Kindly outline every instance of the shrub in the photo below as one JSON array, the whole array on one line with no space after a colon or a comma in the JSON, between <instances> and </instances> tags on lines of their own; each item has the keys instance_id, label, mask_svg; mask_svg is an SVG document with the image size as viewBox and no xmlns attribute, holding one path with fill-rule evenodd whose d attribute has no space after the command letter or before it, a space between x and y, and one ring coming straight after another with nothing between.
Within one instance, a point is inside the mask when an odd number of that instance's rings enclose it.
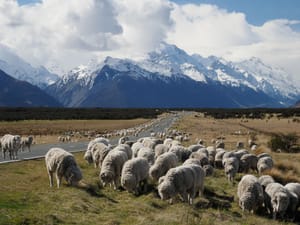
<instances>
[{"instance_id":1,"label":"shrub","mask_svg":"<svg viewBox=\"0 0 300 225\"><path fill-rule=\"evenodd\" d=\"M297 145L298 137L296 134L292 133L284 135L285 134L276 134L272 136L270 141L268 142L268 146L270 147L272 151L277 151L279 150L287 152L294 152L294 146L296 146Z\"/></svg>"}]
</instances>

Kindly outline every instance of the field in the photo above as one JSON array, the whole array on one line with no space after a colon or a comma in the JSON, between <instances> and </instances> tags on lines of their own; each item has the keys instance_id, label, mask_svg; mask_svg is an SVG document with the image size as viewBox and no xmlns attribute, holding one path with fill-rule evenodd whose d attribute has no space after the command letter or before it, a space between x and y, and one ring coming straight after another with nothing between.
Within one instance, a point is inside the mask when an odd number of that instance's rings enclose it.
<instances>
[{"instance_id":1,"label":"field","mask_svg":"<svg viewBox=\"0 0 300 225\"><path fill-rule=\"evenodd\" d=\"M196 198L192 206L183 203L178 199L171 205L159 199L154 184L149 184L148 193L138 196L134 196L122 190L115 191L107 187L103 188L98 178L99 171L91 166L87 165L83 158L83 153L76 153L75 156L83 172L84 181L89 187L81 188L70 187L65 184L59 189L49 187L47 174L43 160L26 161L10 164L0 165L0 224L117 224L228 224L295 224L300 222L300 216L297 215L296 222L274 221L262 212L254 215L242 212L238 206L236 194L237 184L243 174L238 174L233 185L227 182L223 170L216 170L214 176L206 178L204 196ZM260 151L270 151L265 147L269 137L268 132L295 132L299 136L299 124L291 122L287 119L261 120L257 119L241 122L241 119L226 119L218 120L208 117L204 117L202 113L196 113L182 119L175 124L174 128L191 134L191 140L186 145L194 143L201 138L210 146L211 139L221 136L225 136L225 149L235 149L235 143L240 140L246 142L250 134L255 136L259 144L263 146ZM278 178L285 182L289 179L299 181L300 173L300 154L271 153L275 161L275 167Z\"/></svg>"}]
</instances>

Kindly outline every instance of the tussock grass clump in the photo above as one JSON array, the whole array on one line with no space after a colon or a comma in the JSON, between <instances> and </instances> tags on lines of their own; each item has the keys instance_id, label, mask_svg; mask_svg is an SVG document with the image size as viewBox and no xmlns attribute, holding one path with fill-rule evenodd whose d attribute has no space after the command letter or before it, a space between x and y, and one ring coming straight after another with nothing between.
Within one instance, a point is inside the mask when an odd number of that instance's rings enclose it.
<instances>
[{"instance_id":1,"label":"tussock grass clump","mask_svg":"<svg viewBox=\"0 0 300 225\"><path fill-rule=\"evenodd\" d=\"M300 181L299 177L292 172L293 171L284 172L281 170L277 168L272 168L272 169L265 172L264 174L272 176L276 182L278 182L284 185L291 182L300 182Z\"/></svg>"}]
</instances>

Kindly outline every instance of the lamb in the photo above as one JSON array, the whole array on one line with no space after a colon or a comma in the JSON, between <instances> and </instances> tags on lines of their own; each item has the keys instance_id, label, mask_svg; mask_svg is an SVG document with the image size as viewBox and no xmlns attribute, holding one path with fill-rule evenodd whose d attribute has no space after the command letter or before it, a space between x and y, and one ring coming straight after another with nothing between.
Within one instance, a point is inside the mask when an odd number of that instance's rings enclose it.
<instances>
[{"instance_id":1,"label":"lamb","mask_svg":"<svg viewBox=\"0 0 300 225\"><path fill-rule=\"evenodd\" d=\"M10 160L11 159L17 159L18 151L21 145L21 138L19 135L15 135L5 134L1 139L1 143L2 153L4 160L6 157L6 152L8 151Z\"/></svg>"},{"instance_id":2,"label":"lamb","mask_svg":"<svg viewBox=\"0 0 300 225\"><path fill-rule=\"evenodd\" d=\"M76 186L78 183L82 178L82 174L80 168L79 168L73 155L70 153L61 148L52 148L46 153L45 157L45 161L48 174L49 175L50 187L53 187L53 173L56 173L57 188L59 188L61 184L62 178L64 177L67 182L71 185Z\"/></svg>"},{"instance_id":3,"label":"lamb","mask_svg":"<svg viewBox=\"0 0 300 225\"><path fill-rule=\"evenodd\" d=\"M123 167L121 177L121 183L122 187L126 189L129 192L133 193L137 195L139 192L139 188L142 182L144 182L144 186L146 187L147 180L149 175L149 165L147 160L143 158L134 158L127 161L126 161Z\"/></svg>"},{"instance_id":4,"label":"lamb","mask_svg":"<svg viewBox=\"0 0 300 225\"><path fill-rule=\"evenodd\" d=\"M285 214L287 210L290 203L290 196L287 189L282 185L279 183L271 183L266 186L265 191L265 204L270 213L273 213L273 219L276 219L277 215L279 214L282 218Z\"/></svg>"},{"instance_id":5,"label":"lamb","mask_svg":"<svg viewBox=\"0 0 300 225\"><path fill-rule=\"evenodd\" d=\"M257 164L257 169L259 173L260 174L265 171L271 169L273 166L273 161L271 157L261 157L263 158L259 158Z\"/></svg>"},{"instance_id":6,"label":"lamb","mask_svg":"<svg viewBox=\"0 0 300 225\"><path fill-rule=\"evenodd\" d=\"M25 149L25 147L27 147L29 152L31 152L31 148L30 148L32 144L33 140L33 137L31 136L27 136L29 137L22 137L21 140L21 149L22 153Z\"/></svg>"},{"instance_id":7,"label":"lamb","mask_svg":"<svg viewBox=\"0 0 300 225\"><path fill-rule=\"evenodd\" d=\"M235 157L231 157L224 159L224 167L225 173L228 179L228 181L232 182L232 185L234 182L234 178L237 172L238 172L239 166L239 162L237 158Z\"/></svg>"},{"instance_id":8,"label":"lamb","mask_svg":"<svg viewBox=\"0 0 300 225\"><path fill-rule=\"evenodd\" d=\"M111 184L112 183L114 187L115 191L119 187L121 171L124 164L128 159L126 152L118 150L116 148L111 151L108 154L103 161L99 177L105 187L107 183Z\"/></svg>"},{"instance_id":9,"label":"lamb","mask_svg":"<svg viewBox=\"0 0 300 225\"><path fill-rule=\"evenodd\" d=\"M178 159L176 155L174 153L170 152L166 152L158 157L155 162L153 166L151 166L149 173L151 178L155 181L159 180L160 177L165 175L169 169L176 167L178 163Z\"/></svg>"},{"instance_id":10,"label":"lamb","mask_svg":"<svg viewBox=\"0 0 300 225\"><path fill-rule=\"evenodd\" d=\"M155 155L154 150L148 147L142 147L139 151L137 157L145 158L151 166L152 165L153 165L155 161Z\"/></svg>"},{"instance_id":11,"label":"lamb","mask_svg":"<svg viewBox=\"0 0 300 225\"><path fill-rule=\"evenodd\" d=\"M259 207L263 205L264 200L264 196L263 189L258 180L255 176L251 175L244 175L238 185L237 195L239 200L239 205L242 209L244 211L246 210L250 212L255 212Z\"/></svg>"},{"instance_id":12,"label":"lamb","mask_svg":"<svg viewBox=\"0 0 300 225\"><path fill-rule=\"evenodd\" d=\"M159 144L155 146L154 150L155 154L155 158L156 158L164 153L168 152L169 151L169 147L167 145L161 144Z\"/></svg>"},{"instance_id":13,"label":"lamb","mask_svg":"<svg viewBox=\"0 0 300 225\"><path fill-rule=\"evenodd\" d=\"M239 168L240 172L243 172L248 173L249 169L256 170L254 171L258 172L257 168L257 164L258 160L257 156L253 154L244 154L240 159L240 164Z\"/></svg>"},{"instance_id":14,"label":"lamb","mask_svg":"<svg viewBox=\"0 0 300 225\"><path fill-rule=\"evenodd\" d=\"M193 199L196 195L197 191L201 194L203 190L204 186L204 173L203 169L199 166L194 164L192 165L185 165L173 168L168 171L167 174L159 179L158 191L160 196L162 200L166 200L170 199L170 203L172 203L172 198L178 194L182 197L183 201L192 204Z\"/></svg>"},{"instance_id":15,"label":"lamb","mask_svg":"<svg viewBox=\"0 0 300 225\"><path fill-rule=\"evenodd\" d=\"M268 175L263 175L258 178L258 182L260 183L263 188L264 191L266 187L266 186L271 183L275 183L275 181L272 176Z\"/></svg>"}]
</instances>

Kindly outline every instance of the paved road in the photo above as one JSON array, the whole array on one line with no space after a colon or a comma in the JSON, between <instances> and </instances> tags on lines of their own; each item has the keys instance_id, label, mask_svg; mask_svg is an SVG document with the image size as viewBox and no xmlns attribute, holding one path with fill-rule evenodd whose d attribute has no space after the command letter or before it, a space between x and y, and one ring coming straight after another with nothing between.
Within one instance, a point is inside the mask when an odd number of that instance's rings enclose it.
<instances>
[{"instance_id":1,"label":"paved road","mask_svg":"<svg viewBox=\"0 0 300 225\"><path fill-rule=\"evenodd\" d=\"M20 152L19 150L18 156L19 160L11 160L7 161L7 158L5 161L1 156L0 160L0 164L3 163L14 162L22 160L28 160L36 158L44 157L46 153L50 148L55 147L60 147L70 152L77 152L86 150L88 143L89 142L71 142L67 143L45 144L33 145L30 152L24 151L26 152ZM130 136L129 137L131 141L134 141L141 137L151 136L150 135L151 132L163 132L171 126L176 120L184 115L184 113L175 113L177 114L172 114L169 116L155 123L150 127L148 129L141 132L140 133L138 137ZM111 144L116 144L119 138L115 138L110 140Z\"/></svg>"}]
</instances>

